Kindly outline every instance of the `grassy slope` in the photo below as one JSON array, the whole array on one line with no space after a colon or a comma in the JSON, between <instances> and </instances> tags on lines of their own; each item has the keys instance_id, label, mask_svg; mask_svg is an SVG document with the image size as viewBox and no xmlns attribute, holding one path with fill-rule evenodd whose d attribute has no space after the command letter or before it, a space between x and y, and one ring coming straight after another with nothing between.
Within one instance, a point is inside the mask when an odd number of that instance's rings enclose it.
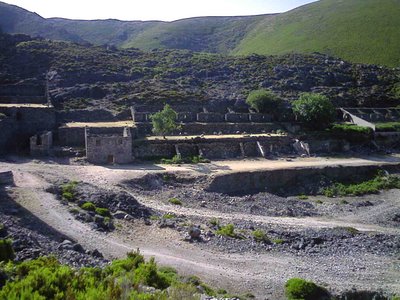
<instances>
[{"instance_id":1,"label":"grassy slope","mask_svg":"<svg viewBox=\"0 0 400 300\"><path fill-rule=\"evenodd\" d=\"M206 17L185 19L172 22L161 22L157 25L143 32L125 43L122 47L137 47L142 49L165 48L187 49L195 51L200 51L226 53L234 49L244 36L261 20L270 16L253 16L249 17Z\"/></svg>"},{"instance_id":2,"label":"grassy slope","mask_svg":"<svg viewBox=\"0 0 400 300\"><path fill-rule=\"evenodd\" d=\"M304 6L270 19L263 20L245 37L233 53L238 54L248 54L252 53L265 54L279 54L291 52L321 52L341 57L349 61L396 66L400 66L400 35L399 31L400 25L400 0L321 0L321 1Z\"/></svg>"}]
</instances>

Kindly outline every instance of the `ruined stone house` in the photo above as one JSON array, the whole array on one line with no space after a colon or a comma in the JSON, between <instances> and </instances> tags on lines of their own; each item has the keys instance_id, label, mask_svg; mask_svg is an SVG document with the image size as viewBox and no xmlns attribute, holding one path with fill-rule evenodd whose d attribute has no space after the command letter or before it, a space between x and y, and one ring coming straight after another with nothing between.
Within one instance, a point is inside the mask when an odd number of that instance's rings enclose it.
<instances>
[{"instance_id":1,"label":"ruined stone house","mask_svg":"<svg viewBox=\"0 0 400 300\"><path fill-rule=\"evenodd\" d=\"M132 138L130 128L125 127L121 135L115 134L91 134L89 128L85 128L85 136L86 156L88 161L92 163L99 164L122 164L132 162L133 158L132 155Z\"/></svg>"},{"instance_id":2,"label":"ruined stone house","mask_svg":"<svg viewBox=\"0 0 400 300\"><path fill-rule=\"evenodd\" d=\"M30 154L33 156L46 156L50 154L53 143L53 135L51 131L46 131L37 134L31 137L30 138Z\"/></svg>"}]
</instances>

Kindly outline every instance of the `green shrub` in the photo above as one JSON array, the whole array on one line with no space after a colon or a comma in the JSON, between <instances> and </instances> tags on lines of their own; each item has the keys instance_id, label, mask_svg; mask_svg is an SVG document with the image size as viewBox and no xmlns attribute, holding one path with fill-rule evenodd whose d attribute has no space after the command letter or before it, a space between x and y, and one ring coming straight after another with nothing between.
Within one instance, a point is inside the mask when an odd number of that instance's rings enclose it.
<instances>
[{"instance_id":1,"label":"green shrub","mask_svg":"<svg viewBox=\"0 0 400 300\"><path fill-rule=\"evenodd\" d=\"M372 128L350 124L334 124L330 130L331 134L336 137L338 138L342 138L355 142L360 142L368 140L372 138L374 132Z\"/></svg>"},{"instance_id":2,"label":"green shrub","mask_svg":"<svg viewBox=\"0 0 400 300\"><path fill-rule=\"evenodd\" d=\"M336 115L336 111L334 106L326 96L320 94L308 93L303 93L298 100L294 101L292 104L293 111L296 116L297 120L303 122L310 128L315 129L319 129L324 128L330 125L335 119Z\"/></svg>"},{"instance_id":3,"label":"green shrub","mask_svg":"<svg viewBox=\"0 0 400 300\"><path fill-rule=\"evenodd\" d=\"M182 205L182 201L176 198L172 198L167 201L172 204L181 206Z\"/></svg>"},{"instance_id":4,"label":"green shrub","mask_svg":"<svg viewBox=\"0 0 400 300\"><path fill-rule=\"evenodd\" d=\"M210 225L213 226L219 227L220 223L218 219L216 218L211 218L209 221Z\"/></svg>"},{"instance_id":5,"label":"green shrub","mask_svg":"<svg viewBox=\"0 0 400 300\"><path fill-rule=\"evenodd\" d=\"M161 163L166 164L193 164L204 163L208 163L211 161L200 156L196 156L184 158L178 155L176 155L170 159L162 158L160 161Z\"/></svg>"},{"instance_id":6,"label":"green shrub","mask_svg":"<svg viewBox=\"0 0 400 300\"><path fill-rule=\"evenodd\" d=\"M286 241L283 239L276 238L271 240L271 241L275 244L279 245L284 243Z\"/></svg>"},{"instance_id":7,"label":"green shrub","mask_svg":"<svg viewBox=\"0 0 400 300\"><path fill-rule=\"evenodd\" d=\"M15 257L14 252L12 246L12 241L9 239L0 239L0 262L5 261L9 261L14 259Z\"/></svg>"},{"instance_id":8,"label":"green shrub","mask_svg":"<svg viewBox=\"0 0 400 300\"><path fill-rule=\"evenodd\" d=\"M175 215L168 213L166 214L165 214L161 217L164 219L171 219L175 218Z\"/></svg>"},{"instance_id":9,"label":"green shrub","mask_svg":"<svg viewBox=\"0 0 400 300\"><path fill-rule=\"evenodd\" d=\"M83 209L89 211L96 211L96 205L94 203L90 202L86 202L82 204L81 207Z\"/></svg>"},{"instance_id":10,"label":"green shrub","mask_svg":"<svg viewBox=\"0 0 400 300\"><path fill-rule=\"evenodd\" d=\"M166 104L163 109L163 110L152 115L150 117L152 123L153 129L153 133L160 135L162 135L165 139L165 135L179 128L179 126L176 122L177 117L177 113L167 104Z\"/></svg>"},{"instance_id":11,"label":"green shrub","mask_svg":"<svg viewBox=\"0 0 400 300\"><path fill-rule=\"evenodd\" d=\"M111 217L111 215L109 209L105 208L103 208L97 207L95 210L96 214L100 215L104 217Z\"/></svg>"},{"instance_id":12,"label":"green shrub","mask_svg":"<svg viewBox=\"0 0 400 300\"><path fill-rule=\"evenodd\" d=\"M159 289L165 289L169 287L175 279L175 276L171 276L171 273L165 273L157 271L157 266L153 256L149 261L150 262L140 264L136 270L135 269L135 274L134 279L136 283L139 283Z\"/></svg>"},{"instance_id":13,"label":"green shrub","mask_svg":"<svg viewBox=\"0 0 400 300\"><path fill-rule=\"evenodd\" d=\"M270 241L265 232L259 229L255 230L252 233L254 240L256 240L258 242L268 242Z\"/></svg>"},{"instance_id":14,"label":"green shrub","mask_svg":"<svg viewBox=\"0 0 400 300\"><path fill-rule=\"evenodd\" d=\"M367 194L377 194L380 190L384 190L396 188L400 188L400 177L393 175L389 175L387 176L380 173L371 180L359 183L344 184L342 183L336 183L329 187L323 189L323 194L328 197L343 196L353 195L354 196L359 196Z\"/></svg>"},{"instance_id":15,"label":"green shrub","mask_svg":"<svg viewBox=\"0 0 400 300\"><path fill-rule=\"evenodd\" d=\"M62 197L63 199L71 202L75 200L75 198L73 194L69 192L64 192L63 194L62 192Z\"/></svg>"},{"instance_id":16,"label":"green shrub","mask_svg":"<svg viewBox=\"0 0 400 300\"><path fill-rule=\"evenodd\" d=\"M271 112L275 113L280 109L282 104L282 100L275 94L270 90L264 89L259 89L261 90L257 90L250 92L246 100L246 102L249 106L255 110L260 113L267 113Z\"/></svg>"},{"instance_id":17,"label":"green shrub","mask_svg":"<svg viewBox=\"0 0 400 300\"><path fill-rule=\"evenodd\" d=\"M61 186L61 194L63 199L71 202L75 201L76 187L78 183L76 181L72 181L68 183Z\"/></svg>"},{"instance_id":18,"label":"green shrub","mask_svg":"<svg viewBox=\"0 0 400 300\"><path fill-rule=\"evenodd\" d=\"M300 200L307 200L308 198L308 196L303 194L301 195L299 195L298 198Z\"/></svg>"},{"instance_id":19,"label":"green shrub","mask_svg":"<svg viewBox=\"0 0 400 300\"><path fill-rule=\"evenodd\" d=\"M238 238L239 236L235 233L235 229L233 224L228 224L224 226L221 226L216 232L216 234L223 236L234 238Z\"/></svg>"},{"instance_id":20,"label":"green shrub","mask_svg":"<svg viewBox=\"0 0 400 300\"><path fill-rule=\"evenodd\" d=\"M310 281L305 280L300 278L292 278L287 281L285 285L285 294L289 300L301 300L299 299L305 300L328 299L329 293L323 288Z\"/></svg>"},{"instance_id":21,"label":"green shrub","mask_svg":"<svg viewBox=\"0 0 400 300\"><path fill-rule=\"evenodd\" d=\"M339 230L345 231L353 235L356 235L360 233L361 232L357 229L353 227L339 227L341 226L333 228L336 230L337 230L341 231Z\"/></svg>"},{"instance_id":22,"label":"green shrub","mask_svg":"<svg viewBox=\"0 0 400 300\"><path fill-rule=\"evenodd\" d=\"M381 132L396 132L400 131L400 122L387 122L385 123L379 123L375 124L376 126L376 131Z\"/></svg>"}]
</instances>

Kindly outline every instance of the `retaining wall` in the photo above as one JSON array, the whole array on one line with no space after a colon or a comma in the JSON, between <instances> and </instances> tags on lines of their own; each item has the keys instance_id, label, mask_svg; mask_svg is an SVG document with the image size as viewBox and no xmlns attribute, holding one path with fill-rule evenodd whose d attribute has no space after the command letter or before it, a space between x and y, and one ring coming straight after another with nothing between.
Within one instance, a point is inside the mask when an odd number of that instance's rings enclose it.
<instances>
[{"instance_id":1,"label":"retaining wall","mask_svg":"<svg viewBox=\"0 0 400 300\"><path fill-rule=\"evenodd\" d=\"M1 171L0 169L0 185L13 185L14 183L13 175L12 171Z\"/></svg>"},{"instance_id":2,"label":"retaining wall","mask_svg":"<svg viewBox=\"0 0 400 300\"><path fill-rule=\"evenodd\" d=\"M282 129L281 125L277 123L224 123L190 123L182 124L180 130L176 130L170 135L199 135L203 134L207 135L218 134L220 133L223 134L251 133L253 134L262 133L266 133L280 129ZM149 123L136 123L137 131L137 136L144 136L152 134L152 125Z\"/></svg>"},{"instance_id":3,"label":"retaining wall","mask_svg":"<svg viewBox=\"0 0 400 300\"><path fill-rule=\"evenodd\" d=\"M133 150L135 158L143 159L160 158L170 158L177 154L175 146L177 145L182 156L190 156L201 155L206 158L215 159L237 158L245 156L252 157L262 155L258 149L257 142L265 149L265 155L273 155L281 153L291 153L293 150L291 146L292 142L292 138L285 136L279 136L275 137L252 137L236 139L231 138L211 139L198 138L185 140L148 140L134 141Z\"/></svg>"},{"instance_id":4,"label":"retaining wall","mask_svg":"<svg viewBox=\"0 0 400 300\"><path fill-rule=\"evenodd\" d=\"M382 165L364 166L338 166L297 168L269 170L230 173L226 174L216 175L207 186L206 191L221 193L232 195L236 195L253 194L264 191L283 195L297 195L303 193L316 193L320 187L318 183L333 181L355 182L369 179L376 174L377 170L383 168L389 171L400 171L400 165L396 164L388 165L383 163Z\"/></svg>"}]
</instances>

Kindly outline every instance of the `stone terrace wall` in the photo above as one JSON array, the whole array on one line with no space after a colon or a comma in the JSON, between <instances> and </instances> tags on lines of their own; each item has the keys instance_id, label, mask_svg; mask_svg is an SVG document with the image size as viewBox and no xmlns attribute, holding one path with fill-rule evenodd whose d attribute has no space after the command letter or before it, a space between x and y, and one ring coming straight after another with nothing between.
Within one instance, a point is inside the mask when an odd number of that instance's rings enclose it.
<instances>
[{"instance_id":1,"label":"stone terrace wall","mask_svg":"<svg viewBox=\"0 0 400 300\"><path fill-rule=\"evenodd\" d=\"M92 110L78 109L77 110L61 111L57 112L57 123L66 123L74 121L75 122L111 122L118 121L118 118L109 111L101 109Z\"/></svg>"},{"instance_id":2,"label":"stone terrace wall","mask_svg":"<svg viewBox=\"0 0 400 300\"><path fill-rule=\"evenodd\" d=\"M176 147L177 146L182 156L187 156L202 155L207 158L213 159L217 158L221 159L226 158L236 158L246 156L253 157L262 155L258 149L257 140L265 150L267 155L271 155L281 153L290 153L293 151L291 146L292 142L292 138L285 136L277 136L275 137L252 137L236 139L220 138L222 139L209 139L199 138L183 140L150 140L134 141L133 150L135 158L143 159L162 158L170 158L177 154Z\"/></svg>"},{"instance_id":3,"label":"stone terrace wall","mask_svg":"<svg viewBox=\"0 0 400 300\"><path fill-rule=\"evenodd\" d=\"M360 118L369 122L375 123L380 122L387 122L400 121L400 109L394 108L344 108L345 110L354 115Z\"/></svg>"},{"instance_id":4,"label":"stone terrace wall","mask_svg":"<svg viewBox=\"0 0 400 300\"><path fill-rule=\"evenodd\" d=\"M282 129L282 125L275 123L210 123L204 124L198 123L186 123L182 124L182 128L173 132L172 135L178 135L182 134L186 135L217 134L223 134L250 133L256 134L257 133L266 133L280 129ZM136 123L138 136L144 136L152 134L152 125L148 123Z\"/></svg>"},{"instance_id":5,"label":"stone terrace wall","mask_svg":"<svg viewBox=\"0 0 400 300\"><path fill-rule=\"evenodd\" d=\"M6 84L0 85L0 103L40 103L42 104L47 103L45 83L41 82L34 82L30 83L26 83Z\"/></svg>"}]
</instances>

